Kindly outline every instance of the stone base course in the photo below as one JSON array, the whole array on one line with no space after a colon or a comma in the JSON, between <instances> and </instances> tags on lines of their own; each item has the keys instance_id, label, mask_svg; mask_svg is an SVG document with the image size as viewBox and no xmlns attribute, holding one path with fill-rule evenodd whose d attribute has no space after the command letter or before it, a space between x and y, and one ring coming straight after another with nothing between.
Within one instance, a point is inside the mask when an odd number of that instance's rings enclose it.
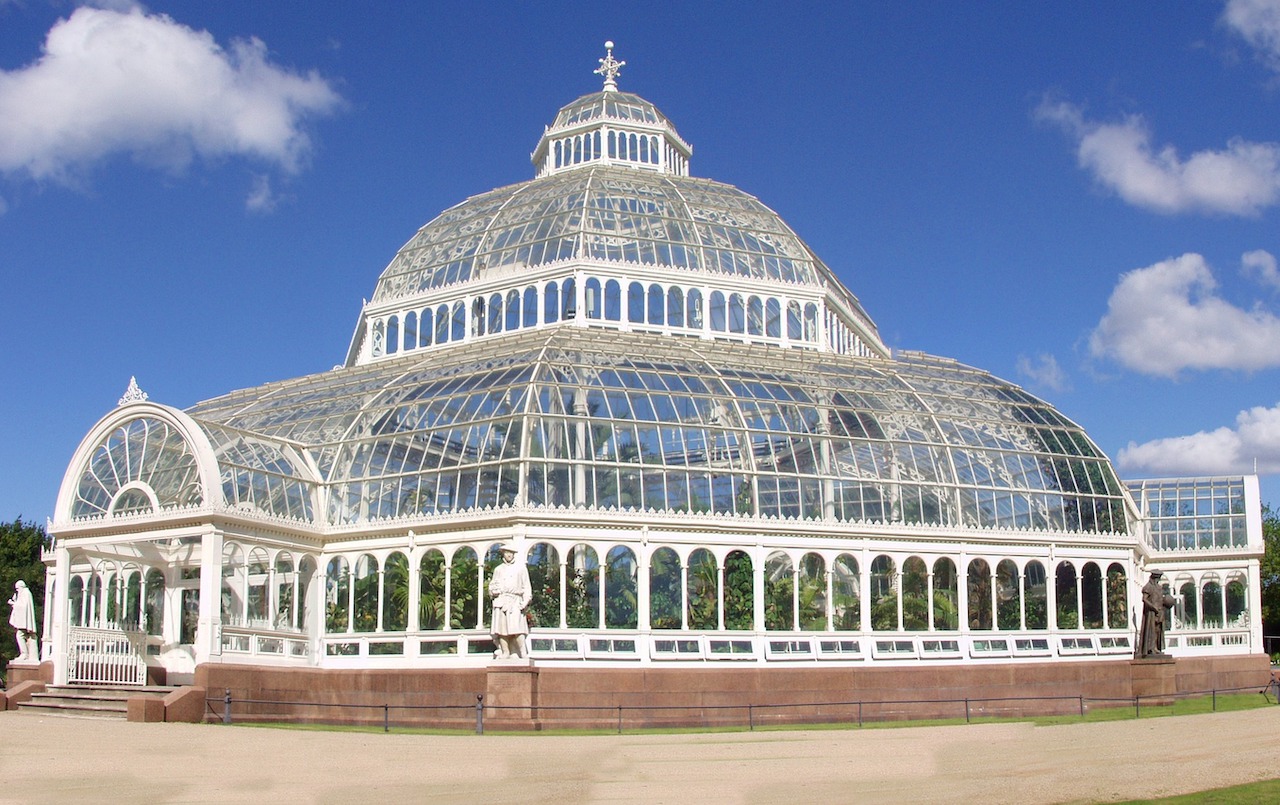
<instances>
[{"instance_id":1,"label":"stone base course","mask_svg":"<svg viewBox=\"0 0 1280 805\"><path fill-rule=\"evenodd\" d=\"M1136 695L1152 706L1186 695L1239 688L1263 690L1270 680L1270 664L1265 654L1230 657L1180 658L1175 661L1128 660L899 667L700 667L571 668L536 664L530 668L363 670L292 669L208 664L196 669L196 686L206 688L211 699L204 719L221 721L224 691L231 689L233 720L434 726L467 729L474 727L476 696L485 696L487 727L502 729L614 728L622 721L625 728L819 723L1079 713L1081 707L1132 706Z\"/></svg>"}]
</instances>

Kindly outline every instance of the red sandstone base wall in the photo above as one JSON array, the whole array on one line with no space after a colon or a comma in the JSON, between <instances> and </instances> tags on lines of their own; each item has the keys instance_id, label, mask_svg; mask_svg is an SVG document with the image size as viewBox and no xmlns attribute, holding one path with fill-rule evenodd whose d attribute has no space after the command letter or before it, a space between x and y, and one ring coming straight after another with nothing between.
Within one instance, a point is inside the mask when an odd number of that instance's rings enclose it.
<instances>
[{"instance_id":1,"label":"red sandstone base wall","mask_svg":"<svg viewBox=\"0 0 1280 805\"><path fill-rule=\"evenodd\" d=\"M1125 660L1078 662L891 667L645 667L596 669L536 666L530 706L518 711L489 707L484 718L496 728L612 728L622 719L626 728L847 722L968 717L1073 714L1085 708L1131 705L1135 695L1188 694L1235 688L1264 688L1271 677L1266 655L1230 657L1184 658L1158 666ZM195 685L205 687L211 698L206 719L221 720L225 690L231 689L233 720L248 720L474 728L476 696L489 690L486 669L354 670L289 669L205 664L197 669Z\"/></svg>"}]
</instances>

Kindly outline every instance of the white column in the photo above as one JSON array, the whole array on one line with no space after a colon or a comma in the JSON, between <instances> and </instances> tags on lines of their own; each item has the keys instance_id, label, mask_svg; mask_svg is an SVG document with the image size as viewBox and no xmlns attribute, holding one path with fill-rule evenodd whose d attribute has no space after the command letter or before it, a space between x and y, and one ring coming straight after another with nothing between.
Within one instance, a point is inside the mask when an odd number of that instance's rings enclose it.
<instances>
[{"instance_id":1,"label":"white column","mask_svg":"<svg viewBox=\"0 0 1280 805\"><path fill-rule=\"evenodd\" d=\"M68 604L70 573L69 550L58 543L55 549L55 594L52 601L45 604L52 603L52 640L46 635L48 657L54 661L54 684L65 685L69 677L68 658Z\"/></svg>"},{"instance_id":2,"label":"white column","mask_svg":"<svg viewBox=\"0 0 1280 805\"><path fill-rule=\"evenodd\" d=\"M196 664L207 662L213 657L221 655L221 593L223 546L224 539L221 532L215 530L205 533L201 538L200 596L200 613L198 623L195 651Z\"/></svg>"}]
</instances>

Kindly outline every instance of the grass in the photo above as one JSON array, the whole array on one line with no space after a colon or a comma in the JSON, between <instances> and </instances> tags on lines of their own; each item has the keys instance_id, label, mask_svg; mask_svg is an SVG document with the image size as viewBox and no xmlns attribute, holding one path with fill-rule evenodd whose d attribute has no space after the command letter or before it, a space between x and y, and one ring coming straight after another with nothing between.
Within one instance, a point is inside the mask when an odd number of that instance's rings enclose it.
<instances>
[{"instance_id":1,"label":"grass","mask_svg":"<svg viewBox=\"0 0 1280 805\"><path fill-rule=\"evenodd\" d=\"M1246 804L1251 805L1258 802L1280 802L1280 778L1224 788L1215 789L1189 794L1156 799L1135 800L1129 801L1129 805L1227 805Z\"/></svg>"}]
</instances>

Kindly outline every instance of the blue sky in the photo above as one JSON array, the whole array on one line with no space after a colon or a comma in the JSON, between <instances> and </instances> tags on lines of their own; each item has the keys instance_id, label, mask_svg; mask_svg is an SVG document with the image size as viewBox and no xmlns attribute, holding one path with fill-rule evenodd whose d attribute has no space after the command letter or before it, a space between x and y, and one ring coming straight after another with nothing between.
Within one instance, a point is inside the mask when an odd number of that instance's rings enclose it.
<instances>
[{"instance_id":1,"label":"blue sky","mask_svg":"<svg viewBox=\"0 0 1280 805\"><path fill-rule=\"evenodd\" d=\"M1086 427L1126 477L1251 472L1256 459L1266 502L1280 500L1280 0L1162 3L349 3L255 2L107 4L0 0L0 262L4 291L0 360L7 383L0 400L0 518L45 521L74 448L94 422L113 408L133 375L152 400L180 407L238 388L328 369L343 360L361 306L387 262L420 225L467 196L532 177L528 155L559 107L600 87L593 70L608 38L626 64L618 83L656 103L695 147L691 172L737 185L779 212L861 299L890 346L950 356L1025 386Z\"/></svg>"}]
</instances>

